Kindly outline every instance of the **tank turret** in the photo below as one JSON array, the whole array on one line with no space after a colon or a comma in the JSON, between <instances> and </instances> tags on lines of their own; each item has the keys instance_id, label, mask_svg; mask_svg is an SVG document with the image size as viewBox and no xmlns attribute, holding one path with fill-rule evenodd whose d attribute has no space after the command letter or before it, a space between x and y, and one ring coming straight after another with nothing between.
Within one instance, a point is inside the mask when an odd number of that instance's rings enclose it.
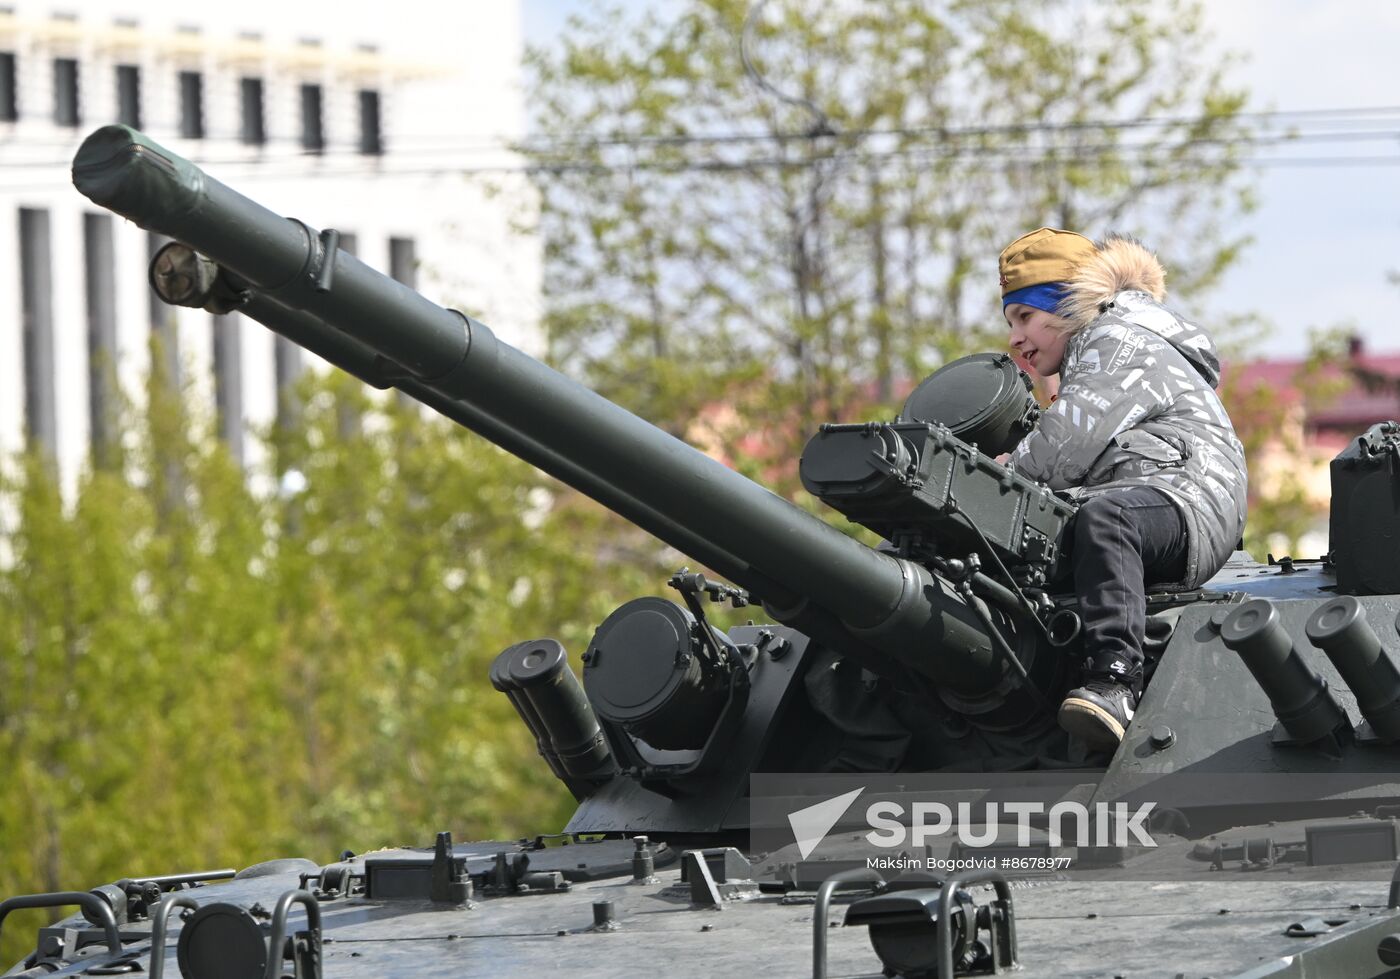
<instances>
[{"instance_id":1,"label":"tank turret","mask_svg":"<svg viewBox=\"0 0 1400 979\"><path fill-rule=\"evenodd\" d=\"M337 249L337 234L274 215L133 130L108 126L86 139L73 163L74 184L92 200L174 240L153 259L150 282L165 301L220 312L237 309L378 388L396 388L604 504L720 575L681 570L668 580L678 599L634 598L607 616L576 660L553 638L523 639L497 655L489 677L534 735L542 760L580 802L562 835L461 844L442 831L432 846L344 852L330 864L281 859L242 870L123 879L94 889L16 896L0 902L0 926L11 910L77 905L83 912L40 932L33 952L7 976L182 972L187 975L383 976L532 974L567 967L577 975L805 973L960 977L1018 969L1025 975L1390 975L1400 963L1400 778L1400 681L1394 540L1400 519L1400 424L1375 425L1335 461L1331 554L1320 560L1254 561L1240 551L1205 587L1147 595L1147 689L1116 752L1093 754L1054 727L1052 709L1083 653L1062 547L1076 505L996 461L1038 421L1028 382L1005 355L980 354L947 364L917 388L892 420L824 424L804 448L799 474L807 491L883 540L870 548L504 343L473 318L437 306ZM773 621L719 630L706 615L710 603L759 604ZM829 912L837 892L861 891L836 931ZM877 836L902 849L870 860ZM719 940L709 912L730 906ZM1039 877L1014 895L1006 877Z\"/></svg>"},{"instance_id":2,"label":"tank turret","mask_svg":"<svg viewBox=\"0 0 1400 979\"><path fill-rule=\"evenodd\" d=\"M816 644L897 683L909 675L936 692L949 710L993 730L1045 729L1044 698L1060 676L1038 617L1049 611L1023 589L1044 585L1058 563L1058 537L1074 507L989 457L959 435L1014 442L1035 419L1028 385L1006 358L973 358L944 373L943 386L924 384L895 422L823 426L804 452L801 476L811 491L887 539L884 549L870 548L497 338L485 324L434 304L337 248L338 233L275 215L132 129L112 125L90 135L74 157L73 182L91 200L174 240L152 263L151 284L168 301L224 312L237 309L378 387L396 387L582 491L733 582L776 621L797 632L776 645ZM711 735L726 724L738 732L753 692L788 686L800 671L790 666L769 682L755 663L772 658L752 636L728 637L709 627L697 599L704 588L690 590L686 609L624 606L605 623L585 656L583 697L553 697L545 707L516 676L519 664L492 674L538 736L545 757L578 795L619 771L598 759L568 761L583 745L555 744L550 731L589 729L578 711L599 706L612 757L650 786L713 769L714 765L655 763L634 741L665 752L719 750ZM991 403L968 404L995 388Z\"/></svg>"}]
</instances>

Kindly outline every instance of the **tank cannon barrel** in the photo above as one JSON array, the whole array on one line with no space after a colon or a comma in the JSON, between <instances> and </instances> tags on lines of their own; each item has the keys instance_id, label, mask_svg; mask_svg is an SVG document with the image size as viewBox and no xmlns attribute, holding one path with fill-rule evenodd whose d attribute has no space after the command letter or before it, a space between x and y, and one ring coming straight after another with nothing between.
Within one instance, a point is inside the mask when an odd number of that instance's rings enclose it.
<instances>
[{"instance_id":1,"label":"tank cannon barrel","mask_svg":"<svg viewBox=\"0 0 1400 979\"><path fill-rule=\"evenodd\" d=\"M497 339L487 326L438 305L335 248L335 235L275 214L202 172L198 167L127 127L107 126L88 136L74 157L73 183L86 197L143 227L185 243L267 300L245 310L255 315L280 307L306 314L354 344L338 343L341 354L355 353L361 367L415 396L427 389L459 408L449 416L514 451L523 443L540 450L529 460L700 559L762 599L776 618L859 655L872 648L967 696L992 689L1003 669L981 622L945 582L920 565L876 552L585 387Z\"/></svg>"},{"instance_id":2,"label":"tank cannon barrel","mask_svg":"<svg viewBox=\"0 0 1400 979\"><path fill-rule=\"evenodd\" d=\"M698 560L714 566L729 559L727 555L714 549L708 541L680 523L626 495L607 482L536 441L526 437L469 404L442 394L414 377L391 376L391 365L367 346L331 328L312 315L284 306L261 293L251 292L239 311L365 382L381 389L394 387L448 419L479 434L514 455L578 489L617 512L626 512L635 523Z\"/></svg>"}]
</instances>

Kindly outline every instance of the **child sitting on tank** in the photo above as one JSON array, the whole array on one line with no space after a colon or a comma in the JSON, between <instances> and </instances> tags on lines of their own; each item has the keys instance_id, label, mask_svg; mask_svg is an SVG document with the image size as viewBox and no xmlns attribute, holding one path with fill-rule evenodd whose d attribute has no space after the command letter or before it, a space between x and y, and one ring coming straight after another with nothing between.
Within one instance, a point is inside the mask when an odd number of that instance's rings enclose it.
<instances>
[{"instance_id":1,"label":"child sitting on tank","mask_svg":"<svg viewBox=\"0 0 1400 979\"><path fill-rule=\"evenodd\" d=\"M1011 456L1016 470L1057 490L1067 490L1081 504L1069 531L1070 560L1082 624L1085 655L1081 685L1068 693L1058 712L1060 726L1095 749L1114 749L1121 741L1142 691L1147 586L1166 583L1186 590L1200 586L1222 567L1243 533L1247 480L1243 448L1217 395L1220 365L1213 340L1203 329L1163 305L1165 272L1153 253L1134 239L1112 235L1097 243L1070 231L1042 228L1014 240L1000 255L1000 282L1012 353L1041 377L1059 375L1058 397Z\"/></svg>"}]
</instances>

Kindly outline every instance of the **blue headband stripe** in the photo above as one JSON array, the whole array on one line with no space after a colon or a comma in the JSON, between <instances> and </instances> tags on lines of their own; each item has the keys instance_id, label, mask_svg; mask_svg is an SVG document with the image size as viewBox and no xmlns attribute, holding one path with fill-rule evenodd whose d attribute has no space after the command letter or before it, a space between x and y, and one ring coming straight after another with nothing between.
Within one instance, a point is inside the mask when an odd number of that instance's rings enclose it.
<instances>
[{"instance_id":1,"label":"blue headband stripe","mask_svg":"<svg viewBox=\"0 0 1400 979\"><path fill-rule=\"evenodd\" d=\"M1052 282L1028 286L1003 295L1003 309L1014 302L1049 312L1057 314L1061 304L1068 294L1068 285L1063 282Z\"/></svg>"}]
</instances>

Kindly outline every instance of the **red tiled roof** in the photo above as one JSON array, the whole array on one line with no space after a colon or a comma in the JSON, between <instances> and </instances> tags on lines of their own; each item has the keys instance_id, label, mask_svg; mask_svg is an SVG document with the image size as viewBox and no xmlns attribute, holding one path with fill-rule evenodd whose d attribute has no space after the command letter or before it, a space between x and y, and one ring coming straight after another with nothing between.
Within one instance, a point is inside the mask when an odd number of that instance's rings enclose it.
<instances>
[{"instance_id":1,"label":"red tiled roof","mask_svg":"<svg viewBox=\"0 0 1400 979\"><path fill-rule=\"evenodd\" d=\"M1308 411L1307 425L1311 428L1347 429L1355 435L1374 422L1400 418L1400 352L1377 354L1358 352L1341 364L1329 365L1321 371L1320 378L1331 381L1350 377L1350 384ZM1302 396L1295 379L1307 363L1301 359L1255 360L1227 371L1225 383L1247 389L1263 386L1273 391L1281 406L1297 405ZM1368 376L1384 383L1380 389L1368 391L1364 381Z\"/></svg>"}]
</instances>

